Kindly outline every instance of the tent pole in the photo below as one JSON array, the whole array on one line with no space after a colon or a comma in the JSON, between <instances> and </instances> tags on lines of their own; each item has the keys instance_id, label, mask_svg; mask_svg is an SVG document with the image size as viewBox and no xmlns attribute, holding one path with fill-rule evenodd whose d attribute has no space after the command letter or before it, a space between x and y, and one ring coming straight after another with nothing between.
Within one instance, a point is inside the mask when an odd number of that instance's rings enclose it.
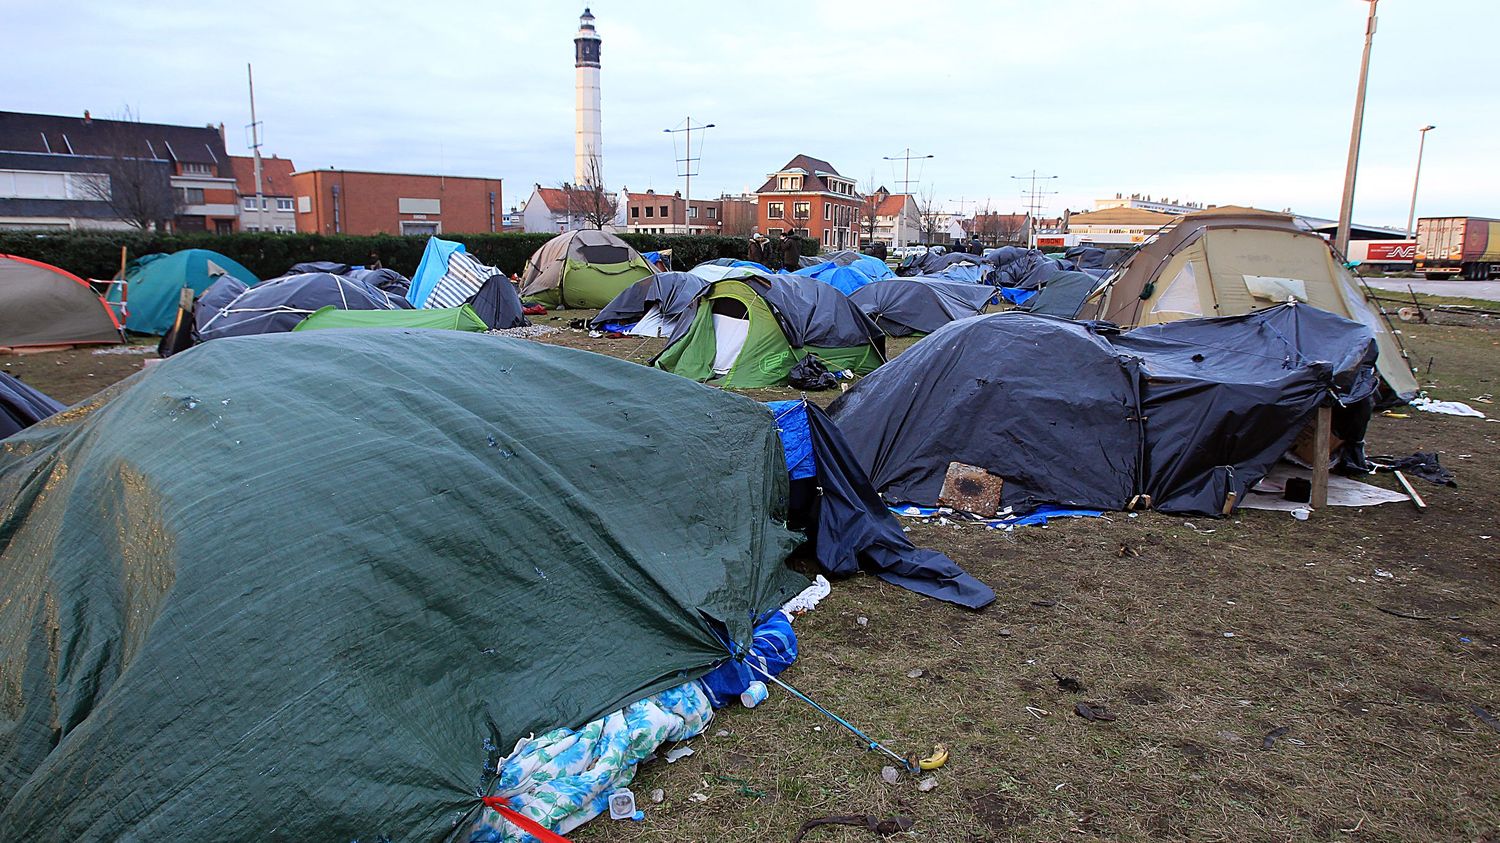
<instances>
[{"instance_id":1,"label":"tent pole","mask_svg":"<svg viewBox=\"0 0 1500 843\"><path fill-rule=\"evenodd\" d=\"M1329 469L1328 461L1330 446L1332 409L1325 404L1318 408L1316 417L1312 458L1312 467L1311 490L1309 503L1314 510L1320 510L1327 505L1328 495Z\"/></svg>"}]
</instances>

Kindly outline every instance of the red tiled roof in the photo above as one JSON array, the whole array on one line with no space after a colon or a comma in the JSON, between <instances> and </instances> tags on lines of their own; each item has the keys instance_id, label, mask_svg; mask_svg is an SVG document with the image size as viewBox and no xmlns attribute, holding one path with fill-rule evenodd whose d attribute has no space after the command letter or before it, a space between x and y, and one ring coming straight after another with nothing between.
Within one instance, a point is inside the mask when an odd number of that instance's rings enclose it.
<instances>
[{"instance_id":1,"label":"red tiled roof","mask_svg":"<svg viewBox=\"0 0 1500 843\"><path fill-rule=\"evenodd\" d=\"M294 195L291 178L295 168L291 159L262 158L262 195L269 197L289 197ZM230 161L237 192L242 196L255 196L254 167L254 158L246 156L231 156Z\"/></svg>"},{"instance_id":2,"label":"red tiled roof","mask_svg":"<svg viewBox=\"0 0 1500 843\"><path fill-rule=\"evenodd\" d=\"M550 188L536 187L535 192L550 211L565 210L568 206L568 200L565 191L559 188Z\"/></svg>"},{"instance_id":3,"label":"red tiled roof","mask_svg":"<svg viewBox=\"0 0 1500 843\"><path fill-rule=\"evenodd\" d=\"M832 165L825 161L802 154L798 154L778 172L800 169L808 173L804 180L802 192L828 192L828 186L824 179L816 174L822 172L840 175ZM776 179L773 175L756 193L761 193L776 190Z\"/></svg>"},{"instance_id":4,"label":"red tiled roof","mask_svg":"<svg viewBox=\"0 0 1500 843\"><path fill-rule=\"evenodd\" d=\"M907 200L908 196L904 194L892 194L884 198L877 206L874 211L875 216L879 217L884 216L895 216L902 212Z\"/></svg>"}]
</instances>

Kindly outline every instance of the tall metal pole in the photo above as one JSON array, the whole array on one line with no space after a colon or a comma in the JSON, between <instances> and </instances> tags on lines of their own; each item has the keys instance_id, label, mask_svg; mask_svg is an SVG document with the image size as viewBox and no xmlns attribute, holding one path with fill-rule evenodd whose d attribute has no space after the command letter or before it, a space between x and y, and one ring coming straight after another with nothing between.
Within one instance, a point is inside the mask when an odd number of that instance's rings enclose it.
<instances>
[{"instance_id":1,"label":"tall metal pole","mask_svg":"<svg viewBox=\"0 0 1500 843\"><path fill-rule=\"evenodd\" d=\"M691 139L693 130L701 132L717 127L714 123L703 124L697 127L692 127L690 116L686 118L684 126L671 129L664 129L663 132L670 134L684 133L686 137L685 157L676 161L683 165L682 174L685 178L684 230L687 234L691 234L690 212L691 208L691 179L694 174L695 161L691 153Z\"/></svg>"},{"instance_id":2,"label":"tall metal pole","mask_svg":"<svg viewBox=\"0 0 1500 843\"><path fill-rule=\"evenodd\" d=\"M1377 25L1377 10L1378 0L1368 0L1369 6L1363 53L1359 78L1343 192L1335 244L1336 248L1341 255L1347 254L1352 218L1358 160L1362 130L1368 73L1373 39Z\"/></svg>"},{"instance_id":3,"label":"tall metal pole","mask_svg":"<svg viewBox=\"0 0 1500 843\"><path fill-rule=\"evenodd\" d=\"M1417 161L1407 228L1409 236L1415 239L1415 231L1414 227L1416 203L1422 162L1425 145L1425 133L1437 127L1429 124L1419 130L1420 137Z\"/></svg>"},{"instance_id":4,"label":"tall metal pole","mask_svg":"<svg viewBox=\"0 0 1500 843\"><path fill-rule=\"evenodd\" d=\"M934 158L933 154L921 155L912 155L909 147L907 147L902 156L883 156L883 160L893 161L900 160L904 162L904 177L902 181L902 193L906 195L912 195L910 188L910 164L911 160L922 160Z\"/></svg>"},{"instance_id":5,"label":"tall metal pole","mask_svg":"<svg viewBox=\"0 0 1500 843\"><path fill-rule=\"evenodd\" d=\"M252 140L251 146L253 154L254 164L255 206L258 232L265 232L263 187L262 176L262 162L260 150L259 127L256 117L253 83L253 70L251 65L247 62L247 76L249 88Z\"/></svg>"}]
</instances>

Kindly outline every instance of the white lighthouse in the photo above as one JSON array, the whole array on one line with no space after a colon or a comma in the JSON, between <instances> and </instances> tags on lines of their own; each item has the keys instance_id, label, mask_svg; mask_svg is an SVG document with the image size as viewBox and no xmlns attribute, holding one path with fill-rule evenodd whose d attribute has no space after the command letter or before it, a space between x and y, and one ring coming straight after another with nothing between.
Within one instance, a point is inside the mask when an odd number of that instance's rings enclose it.
<instances>
[{"instance_id":1,"label":"white lighthouse","mask_svg":"<svg viewBox=\"0 0 1500 843\"><path fill-rule=\"evenodd\" d=\"M575 184L603 187L600 88L600 50L601 40L593 25L594 17L587 7L580 19L580 27L574 40L576 77Z\"/></svg>"}]
</instances>

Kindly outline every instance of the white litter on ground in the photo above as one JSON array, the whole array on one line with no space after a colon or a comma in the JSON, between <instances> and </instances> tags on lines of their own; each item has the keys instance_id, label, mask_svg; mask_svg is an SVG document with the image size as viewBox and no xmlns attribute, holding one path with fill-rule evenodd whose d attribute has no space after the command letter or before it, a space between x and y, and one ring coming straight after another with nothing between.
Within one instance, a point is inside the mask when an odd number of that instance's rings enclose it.
<instances>
[{"instance_id":1,"label":"white litter on ground","mask_svg":"<svg viewBox=\"0 0 1500 843\"><path fill-rule=\"evenodd\" d=\"M1422 411L1441 414L1484 419L1486 415L1462 402L1454 401L1439 401L1424 397L1420 397L1410 401L1410 405Z\"/></svg>"},{"instance_id":2,"label":"white litter on ground","mask_svg":"<svg viewBox=\"0 0 1500 843\"><path fill-rule=\"evenodd\" d=\"M513 328L503 329L492 329L484 333L491 335L527 339L534 339L560 332L557 328L541 325L530 325Z\"/></svg>"},{"instance_id":3,"label":"white litter on ground","mask_svg":"<svg viewBox=\"0 0 1500 843\"><path fill-rule=\"evenodd\" d=\"M93 350L92 354L96 356L113 355L144 355L156 353L156 347L152 345L114 345Z\"/></svg>"},{"instance_id":4,"label":"white litter on ground","mask_svg":"<svg viewBox=\"0 0 1500 843\"><path fill-rule=\"evenodd\" d=\"M792 617L811 610L825 597L831 593L831 584L823 575L819 574L811 585L783 605L782 611Z\"/></svg>"}]
</instances>

